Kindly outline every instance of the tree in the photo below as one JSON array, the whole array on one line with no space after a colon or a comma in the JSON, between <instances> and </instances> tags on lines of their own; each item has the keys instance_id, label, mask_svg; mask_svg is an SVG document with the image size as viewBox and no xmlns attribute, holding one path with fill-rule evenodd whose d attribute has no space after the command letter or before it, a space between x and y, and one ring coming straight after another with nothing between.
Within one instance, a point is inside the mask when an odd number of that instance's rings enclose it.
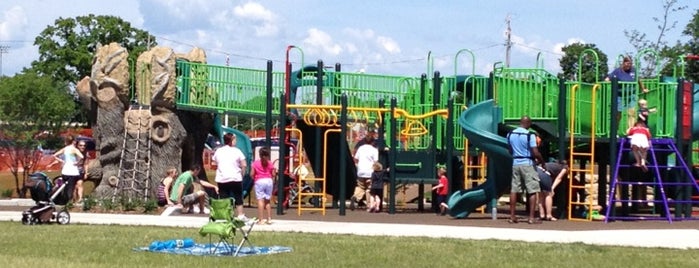
<instances>
[{"instance_id":1,"label":"tree","mask_svg":"<svg viewBox=\"0 0 699 268\"><path fill-rule=\"evenodd\" d=\"M679 56L683 54L682 46L678 43L670 47L665 39L669 32L676 28L678 21L671 21L670 16L674 13L684 10L688 6L677 6L679 0L663 0L663 12L661 18L655 17L652 18L654 22L658 23L657 27L658 33L656 38L652 40L644 33L638 30L625 30L624 33L628 39L630 44L639 51L649 49L658 52L659 59L654 59L651 54L645 56L643 59L652 63L644 65L640 69L642 76L647 77L652 76L656 68L655 61L657 60L660 64L661 70L661 74L672 75L674 66L676 66Z\"/></svg>"},{"instance_id":2,"label":"tree","mask_svg":"<svg viewBox=\"0 0 699 268\"><path fill-rule=\"evenodd\" d=\"M149 45L156 45L155 38L146 31L134 28L127 22L118 17L112 16L98 16L91 14L87 16L79 16L75 18L60 18L46 28L35 38L34 45L38 46L40 55L38 60L32 62L32 68L44 75L48 75L60 81L73 85L86 76L91 76L92 61L97 48L100 44L105 45L115 42L128 49L129 53L129 62L135 63L138 55L147 50ZM74 109L76 110L75 117L71 118L71 122L84 122L88 121L81 104L76 98Z\"/></svg>"},{"instance_id":3,"label":"tree","mask_svg":"<svg viewBox=\"0 0 699 268\"><path fill-rule=\"evenodd\" d=\"M685 52L689 54L695 55L699 55L699 10L697 10L683 32L683 34L690 37L690 39L684 47ZM687 60L686 64L685 77L693 81L699 82L699 60Z\"/></svg>"},{"instance_id":4,"label":"tree","mask_svg":"<svg viewBox=\"0 0 699 268\"><path fill-rule=\"evenodd\" d=\"M559 61L562 71L563 72L558 74L558 78L593 83L599 81L608 73L607 55L597 48L595 44L591 44L573 43L562 48L564 55ZM597 62L591 53L584 53L582 52L588 49L594 50L598 57ZM580 62L580 55L585 57L582 62L582 66L579 66ZM582 77L578 77L579 69L582 68Z\"/></svg>"},{"instance_id":5,"label":"tree","mask_svg":"<svg viewBox=\"0 0 699 268\"><path fill-rule=\"evenodd\" d=\"M129 51L129 61L135 63L137 57L151 46L156 45L155 38L146 31L131 27L130 23L118 17L91 14L87 16L79 16L75 18L59 18L51 25L47 26L34 41L34 45L38 46L40 57L31 64L41 74L48 75L60 81L68 83L77 83L82 77L91 75L92 61L97 48L100 44L105 45L114 42L118 43Z\"/></svg>"},{"instance_id":6,"label":"tree","mask_svg":"<svg viewBox=\"0 0 699 268\"><path fill-rule=\"evenodd\" d=\"M0 153L4 154L7 160L1 163L9 168L15 179L16 191L20 197L25 197L26 191L23 186L27 176L35 171L36 165L42 156L42 152L38 150L41 141L57 134L74 112L73 101L66 84L56 81L47 76L41 76L31 70L26 70L12 77L0 77L0 116L2 140L0 144Z\"/></svg>"}]
</instances>

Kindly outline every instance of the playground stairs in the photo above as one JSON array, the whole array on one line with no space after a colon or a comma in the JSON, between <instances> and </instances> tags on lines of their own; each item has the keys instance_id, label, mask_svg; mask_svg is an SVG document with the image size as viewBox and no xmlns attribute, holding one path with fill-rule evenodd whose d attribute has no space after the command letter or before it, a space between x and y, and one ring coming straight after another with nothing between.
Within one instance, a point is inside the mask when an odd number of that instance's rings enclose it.
<instances>
[{"instance_id":1,"label":"playground stairs","mask_svg":"<svg viewBox=\"0 0 699 268\"><path fill-rule=\"evenodd\" d=\"M125 112L123 141L118 173L117 178L118 183L112 198L117 198L119 193L123 197L127 197L131 198L135 197L146 198L149 192L150 182L151 136L151 130L150 126L151 116L149 106L131 105L129 109Z\"/></svg>"},{"instance_id":2,"label":"playground stairs","mask_svg":"<svg viewBox=\"0 0 699 268\"><path fill-rule=\"evenodd\" d=\"M650 159L647 163L647 169L650 176L632 164L622 164L622 159L629 158L627 154L632 154L630 146L630 140L623 137L620 141L620 149L618 154L616 166L613 173L609 196L609 204L606 214L606 221L615 220L666 220L670 223L674 220L684 220L697 219L692 217L692 205L699 205L699 200L692 200L691 195L694 190L699 191L699 186L690 169L682 157L673 140L665 138L659 139L651 139L651 144L648 153ZM653 200L641 199L632 196L628 197L628 186L634 187L645 186L653 187L655 194ZM628 206L632 204L642 205L653 202L651 213L640 213L635 214L629 211ZM664 161L664 157L672 154L676 156L676 164L663 164L671 161ZM620 169L630 169L628 179L620 179ZM617 214L618 204L623 209ZM670 209L674 207L674 217ZM641 178L645 176L651 178Z\"/></svg>"},{"instance_id":3,"label":"playground stairs","mask_svg":"<svg viewBox=\"0 0 699 268\"><path fill-rule=\"evenodd\" d=\"M486 170L487 158L484 152L476 152L473 154L469 154L468 142L466 142L464 153L464 159L467 159L464 163L464 183L465 189L470 189L478 186L486 182ZM485 213L486 208L485 204L476 209L479 213Z\"/></svg>"},{"instance_id":4,"label":"playground stairs","mask_svg":"<svg viewBox=\"0 0 699 268\"><path fill-rule=\"evenodd\" d=\"M316 176L316 175L311 165L307 163L294 170L297 181L293 184L297 186L296 193L299 195L293 200L289 202L296 202L297 212L300 217L303 211L319 211L324 216L326 212L326 206L324 205L329 198L326 194L325 183L325 178ZM318 191L307 189L313 189L313 186L318 184L322 185ZM303 205L310 202L311 206ZM299 162L305 162L304 160Z\"/></svg>"}]
</instances>

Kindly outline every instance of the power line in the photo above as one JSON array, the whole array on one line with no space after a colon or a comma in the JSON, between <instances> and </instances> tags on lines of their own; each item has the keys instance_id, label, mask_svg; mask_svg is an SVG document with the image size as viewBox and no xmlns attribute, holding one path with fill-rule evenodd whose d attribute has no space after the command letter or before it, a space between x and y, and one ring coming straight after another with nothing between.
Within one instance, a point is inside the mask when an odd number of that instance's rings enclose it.
<instances>
[{"instance_id":1,"label":"power line","mask_svg":"<svg viewBox=\"0 0 699 268\"><path fill-rule=\"evenodd\" d=\"M513 42L514 45L516 45L534 50L535 50L549 54L561 56L562 56L565 54L557 52L543 49L534 47L524 44Z\"/></svg>"},{"instance_id":2,"label":"power line","mask_svg":"<svg viewBox=\"0 0 699 268\"><path fill-rule=\"evenodd\" d=\"M31 40L0 40L0 43L33 43L33 41Z\"/></svg>"},{"instance_id":3,"label":"power line","mask_svg":"<svg viewBox=\"0 0 699 268\"><path fill-rule=\"evenodd\" d=\"M234 57L248 59L252 60L269 61L276 63L285 63L285 60L278 60L260 57L227 52L222 50L203 47L197 45L160 36L154 36L159 40L163 40L172 43L186 46L194 48L195 47L200 48L204 50L226 55L226 65L230 65L230 57ZM351 63L346 63L342 66L375 66L399 64L427 61L427 57L421 57L419 58L413 58L379 62L372 62L355 64ZM504 44L498 43L470 50L473 51L478 51L501 46ZM444 54L446 55L436 56L433 58L441 58L454 57L456 54ZM291 63L300 63L291 61Z\"/></svg>"}]
</instances>

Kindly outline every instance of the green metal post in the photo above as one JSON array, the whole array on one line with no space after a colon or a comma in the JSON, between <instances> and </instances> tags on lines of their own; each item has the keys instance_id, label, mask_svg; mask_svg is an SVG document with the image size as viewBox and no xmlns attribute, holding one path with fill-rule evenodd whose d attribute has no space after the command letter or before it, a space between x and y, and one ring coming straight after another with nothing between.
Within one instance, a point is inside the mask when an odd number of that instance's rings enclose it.
<instances>
[{"instance_id":1,"label":"green metal post","mask_svg":"<svg viewBox=\"0 0 699 268\"><path fill-rule=\"evenodd\" d=\"M344 216L346 215L345 201L346 191L347 193L346 184L347 179L346 172L347 168L345 164L347 159L346 158L348 147L347 141L345 137L347 136L347 127L345 127L347 124L347 110L348 102L346 94L343 93L341 96L341 109L340 122L341 128L340 137L340 163L340 175L339 182L340 186L338 199L340 200L339 205L339 215ZM327 177L326 182L327 184Z\"/></svg>"},{"instance_id":2,"label":"green metal post","mask_svg":"<svg viewBox=\"0 0 699 268\"><path fill-rule=\"evenodd\" d=\"M559 149L557 159L566 159L566 138L568 134L566 130L568 118L566 118L567 100L566 79L560 79L559 82L558 107L558 112L559 118L557 123L558 135L558 147Z\"/></svg>"},{"instance_id":3,"label":"green metal post","mask_svg":"<svg viewBox=\"0 0 699 268\"><path fill-rule=\"evenodd\" d=\"M432 138L431 141L431 146L432 150L436 152L438 150L443 148L441 142L444 139L441 135L439 126L438 122L440 119L438 115L433 115L430 132ZM432 111L439 109L441 89L441 79L439 71L434 72L432 87L433 92L432 107ZM436 159L436 153L433 153L433 159Z\"/></svg>"},{"instance_id":4,"label":"green metal post","mask_svg":"<svg viewBox=\"0 0 699 268\"><path fill-rule=\"evenodd\" d=\"M609 149L610 169L614 170L618 168L617 162L617 140L616 136L618 132L619 123L616 119L619 104L618 99L619 93L619 82L617 77L611 77L611 94L612 92L611 101L611 111L609 138ZM613 205L606 209L611 209L611 214L609 215L616 216L616 210ZM624 202L623 201L622 205L624 206L628 203ZM570 166L574 163L569 163ZM622 192L624 191L622 188Z\"/></svg>"},{"instance_id":5,"label":"green metal post","mask_svg":"<svg viewBox=\"0 0 699 268\"><path fill-rule=\"evenodd\" d=\"M265 117L266 120L265 125L266 132L265 135L265 147L271 148L272 143L271 142L272 123L273 119L272 120L273 100L273 63L270 59L268 62L267 60L266 81L266 105L267 107Z\"/></svg>"},{"instance_id":6,"label":"green metal post","mask_svg":"<svg viewBox=\"0 0 699 268\"><path fill-rule=\"evenodd\" d=\"M454 139L452 138L454 135L454 98L450 96L447 103L448 115L446 130L446 137L448 137L444 141L446 148L446 167L448 183L448 195L454 192L453 186L453 178L454 170L453 163L454 143Z\"/></svg>"},{"instance_id":7,"label":"green metal post","mask_svg":"<svg viewBox=\"0 0 699 268\"><path fill-rule=\"evenodd\" d=\"M315 176L322 174L321 163L325 161L322 157L322 135L322 131L321 127L315 127L315 141L314 145L315 155L315 161L313 167ZM322 105L322 99L323 83L323 61L319 60L317 63L316 84L316 105Z\"/></svg>"},{"instance_id":8,"label":"green metal post","mask_svg":"<svg viewBox=\"0 0 699 268\"><path fill-rule=\"evenodd\" d=\"M390 106L391 111L390 114L390 133L393 135L390 135L391 143L393 146L390 151L390 155L389 159L391 167L395 167L397 154L397 143L396 136L392 133L397 133L397 126L396 128L397 121L395 117L395 112L397 105L397 100L395 97L391 99ZM391 187L389 187L389 197L390 201L389 206L389 214L395 214L396 210L395 206L396 204L395 200L396 194L396 179L395 168L391 168L389 172L390 180ZM418 204L422 204L422 200L420 200Z\"/></svg>"}]
</instances>

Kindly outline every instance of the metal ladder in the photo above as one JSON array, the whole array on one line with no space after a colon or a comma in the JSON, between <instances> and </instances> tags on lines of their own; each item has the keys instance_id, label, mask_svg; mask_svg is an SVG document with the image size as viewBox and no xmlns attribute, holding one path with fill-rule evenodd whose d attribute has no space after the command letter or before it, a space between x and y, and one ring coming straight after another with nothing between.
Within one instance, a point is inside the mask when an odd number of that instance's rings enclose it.
<instances>
[{"instance_id":1,"label":"metal ladder","mask_svg":"<svg viewBox=\"0 0 699 268\"><path fill-rule=\"evenodd\" d=\"M119 181L113 195L113 200L120 196L129 198L129 202L134 198L142 198L145 202L148 198L150 190L150 172L151 146L150 113L148 113L148 118L144 118L141 114L144 110L149 110L149 106L131 105L129 109L125 114L125 123L121 155L119 165L118 175ZM128 126L136 126L136 131L130 133L129 129L135 129Z\"/></svg>"},{"instance_id":2,"label":"metal ladder","mask_svg":"<svg viewBox=\"0 0 699 268\"><path fill-rule=\"evenodd\" d=\"M484 152L478 152L474 155L469 154L469 144L468 140L464 140L464 189L470 189L485 183L486 179L486 171L487 157ZM481 213L485 213L486 207L485 205L478 207L477 210Z\"/></svg>"},{"instance_id":3,"label":"metal ladder","mask_svg":"<svg viewBox=\"0 0 699 268\"><path fill-rule=\"evenodd\" d=\"M679 151L675 145L673 140L668 138L656 139L651 139L651 145L648 151L651 159L648 163L648 172L652 172L654 179L650 182L640 182L631 178L627 181L618 180L619 168L631 168L632 165L624 164L620 164L622 158L625 152L631 151L629 140L623 137L620 141L620 147L617 162L617 168L614 169L609 196L609 205L607 209L605 221L614 220L653 220L666 219L669 223L676 219L692 219L691 214L691 206L699 204L699 200L692 200L690 196L683 198L669 198L666 192L666 187L676 187L677 190L690 188L699 191L699 185L693 175L686 163L682 158ZM623 185L632 185L653 186L660 195L661 199L655 197L652 201L641 199L626 199L616 198L616 187ZM618 216L611 212L616 209L616 203L649 203L651 202L656 206L662 204L660 216L656 216L647 214L630 215L622 215ZM659 165L658 158L658 153L665 155L675 153L678 165ZM661 175L661 169L678 172L675 176L664 176L667 178L674 178L677 180L671 181L672 180L665 181ZM670 209L671 204L675 205L675 217L672 216ZM682 211L689 205L689 212L682 216Z\"/></svg>"},{"instance_id":4,"label":"metal ladder","mask_svg":"<svg viewBox=\"0 0 699 268\"><path fill-rule=\"evenodd\" d=\"M571 88L570 97L570 107L571 115L569 119L569 147L570 153L569 158L570 172L568 172L568 201L567 212L568 220L575 221L592 221L595 204L592 197L587 192L592 190L592 182L594 178L596 131L597 131L596 112L597 107L596 96L599 85L592 86L592 101L586 108L584 103L579 103L575 100L586 92L580 91L579 85L575 85ZM576 140L576 126L578 126L581 133L584 131L589 132L589 149L585 150L580 146L580 141ZM584 129L580 119L584 116L588 116L590 124L588 128ZM585 108L589 110L590 114L584 114ZM579 210L583 211L582 215L576 215ZM589 178L590 184L586 183L586 178ZM575 178L576 174L578 177L578 184ZM575 160L579 161L576 167Z\"/></svg>"}]
</instances>

